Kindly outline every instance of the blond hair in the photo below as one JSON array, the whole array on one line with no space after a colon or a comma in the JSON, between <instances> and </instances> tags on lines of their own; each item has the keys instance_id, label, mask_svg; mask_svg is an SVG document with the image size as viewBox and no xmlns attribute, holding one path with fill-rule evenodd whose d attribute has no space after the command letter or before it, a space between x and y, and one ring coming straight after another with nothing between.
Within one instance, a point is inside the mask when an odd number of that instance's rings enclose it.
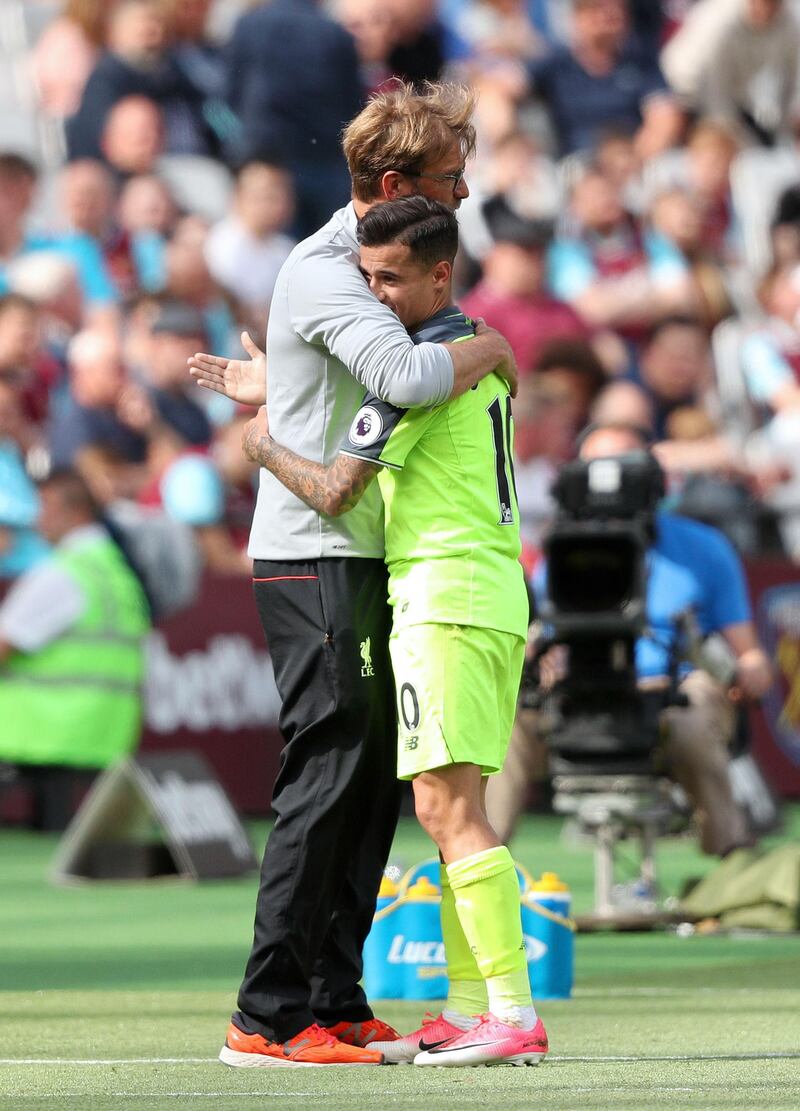
<instances>
[{"instance_id":1,"label":"blond hair","mask_svg":"<svg viewBox=\"0 0 800 1111\"><path fill-rule=\"evenodd\" d=\"M419 172L423 167L444 157L456 139L464 160L475 150L475 129L471 121L476 96L466 85L425 83L419 90L399 81L396 86L387 91L376 94L346 128L343 137L343 147L352 179L354 197L362 201L373 201L381 195L381 179L388 170Z\"/></svg>"}]
</instances>

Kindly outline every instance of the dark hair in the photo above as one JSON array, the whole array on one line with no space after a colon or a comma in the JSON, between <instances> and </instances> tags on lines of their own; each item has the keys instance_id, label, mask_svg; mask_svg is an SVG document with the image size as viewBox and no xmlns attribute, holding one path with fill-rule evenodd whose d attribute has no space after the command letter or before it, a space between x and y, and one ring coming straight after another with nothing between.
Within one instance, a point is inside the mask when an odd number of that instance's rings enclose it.
<instances>
[{"instance_id":1,"label":"dark hair","mask_svg":"<svg viewBox=\"0 0 800 1111\"><path fill-rule=\"evenodd\" d=\"M264 168L285 175L292 181L292 175L287 163L279 157L274 157L265 153L263 156L256 154L247 157L233 166L234 179L238 183L245 172L254 167Z\"/></svg>"},{"instance_id":2,"label":"dark hair","mask_svg":"<svg viewBox=\"0 0 800 1111\"><path fill-rule=\"evenodd\" d=\"M701 331L707 336L707 332L703 324L697 317L687 314L672 314L663 318L654 325L649 334L647 340L648 345L658 338L662 333L671 328L688 328Z\"/></svg>"},{"instance_id":3,"label":"dark hair","mask_svg":"<svg viewBox=\"0 0 800 1111\"><path fill-rule=\"evenodd\" d=\"M0 176L8 178L26 178L31 181L35 181L38 176L37 168L31 160L17 153L6 151L0 153Z\"/></svg>"},{"instance_id":4,"label":"dark hair","mask_svg":"<svg viewBox=\"0 0 800 1111\"><path fill-rule=\"evenodd\" d=\"M412 196L378 204L370 208L357 224L357 238L360 245L369 247L380 246L397 243L408 247L413 258L425 266L430 267L443 260L452 263L458 250L458 225L454 213L445 205L422 196Z\"/></svg>"},{"instance_id":5,"label":"dark hair","mask_svg":"<svg viewBox=\"0 0 800 1111\"><path fill-rule=\"evenodd\" d=\"M575 446L578 452L586 442L595 432L608 430L618 431L627 433L639 439L642 450L649 452L654 442L653 434L646 428L638 424L626 421L605 420L589 423L577 436Z\"/></svg>"},{"instance_id":6,"label":"dark hair","mask_svg":"<svg viewBox=\"0 0 800 1111\"><path fill-rule=\"evenodd\" d=\"M41 488L53 488L59 493L64 505L96 520L100 519L102 511L89 486L81 474L71 468L55 468L38 481L37 485Z\"/></svg>"},{"instance_id":7,"label":"dark hair","mask_svg":"<svg viewBox=\"0 0 800 1111\"><path fill-rule=\"evenodd\" d=\"M551 340L543 346L532 368L535 373L539 374L558 369L566 369L581 374L591 386L593 394L597 393L608 380L603 365L591 345L583 341L565 338Z\"/></svg>"},{"instance_id":8,"label":"dark hair","mask_svg":"<svg viewBox=\"0 0 800 1111\"><path fill-rule=\"evenodd\" d=\"M38 312L38 307L34 301L24 295L13 292L9 292L4 294L0 295L0 317L4 314L6 310L13 309L22 309L32 313Z\"/></svg>"}]
</instances>

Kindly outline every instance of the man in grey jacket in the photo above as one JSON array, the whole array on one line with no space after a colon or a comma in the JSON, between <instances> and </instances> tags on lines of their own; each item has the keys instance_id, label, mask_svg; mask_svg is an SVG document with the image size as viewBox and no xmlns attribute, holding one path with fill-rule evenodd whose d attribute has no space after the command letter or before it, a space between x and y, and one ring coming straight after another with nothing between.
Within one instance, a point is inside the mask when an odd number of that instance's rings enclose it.
<instances>
[{"instance_id":1,"label":"man in grey jacket","mask_svg":"<svg viewBox=\"0 0 800 1111\"><path fill-rule=\"evenodd\" d=\"M393 838L399 801L395 764L395 709L388 650L389 616L383 548L382 504L378 490L369 488L351 513L335 518L321 517L262 469L249 550L254 562L254 589L282 700L280 725L286 742L272 802L276 820L265 851L253 947L221 1059L231 1065L380 1063L383 1058L368 1045L398 1035L373 1015L360 985L362 944L370 928L379 881ZM353 202L293 251L279 274L270 312L267 340L269 426L276 439L320 464L332 461L367 389L398 407L433 406L464 392L498 366L515 387L516 371L507 341L487 328L469 344L414 344L394 314L371 294L358 268L357 220L374 203L420 193L456 208L469 191L464 180L465 161L474 148L471 93L455 85L430 87L423 94L402 86L374 98L346 129L344 147L353 183ZM264 374L259 351L248 341L251 364L197 355L192 371L202 384L255 404L263 401L264 391L253 384L254 370Z\"/></svg>"},{"instance_id":2,"label":"man in grey jacket","mask_svg":"<svg viewBox=\"0 0 800 1111\"><path fill-rule=\"evenodd\" d=\"M699 0L689 11L681 29L672 37L662 53L661 62L664 73L678 96L695 111L723 119L739 128L743 136L766 146L788 142L797 111L796 102L800 33L793 5L783 0Z\"/></svg>"}]
</instances>

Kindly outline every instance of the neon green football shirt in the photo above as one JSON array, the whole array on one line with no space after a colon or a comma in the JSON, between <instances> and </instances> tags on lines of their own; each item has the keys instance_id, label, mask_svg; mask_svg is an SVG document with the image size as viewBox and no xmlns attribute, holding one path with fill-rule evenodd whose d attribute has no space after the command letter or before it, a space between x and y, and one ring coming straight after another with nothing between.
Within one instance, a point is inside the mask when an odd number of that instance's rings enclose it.
<instances>
[{"instance_id":1,"label":"neon green football shirt","mask_svg":"<svg viewBox=\"0 0 800 1111\"><path fill-rule=\"evenodd\" d=\"M355 418L340 451L383 466L378 478L385 507L385 549L394 626L440 623L485 627L526 637L529 612L520 553L519 515L513 473L513 427L508 384L493 373L458 398L431 409L402 410L368 394ZM417 342L450 342L473 337L474 324L456 307L448 307L429 319L411 336Z\"/></svg>"}]
</instances>

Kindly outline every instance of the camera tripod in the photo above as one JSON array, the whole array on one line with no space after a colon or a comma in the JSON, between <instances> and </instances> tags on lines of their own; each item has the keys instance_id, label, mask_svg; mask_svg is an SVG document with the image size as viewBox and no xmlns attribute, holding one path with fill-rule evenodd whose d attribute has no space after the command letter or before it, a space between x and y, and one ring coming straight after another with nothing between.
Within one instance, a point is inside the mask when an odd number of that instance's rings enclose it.
<instances>
[{"instance_id":1,"label":"camera tripod","mask_svg":"<svg viewBox=\"0 0 800 1111\"><path fill-rule=\"evenodd\" d=\"M592 836L594 843L594 907L592 913L579 921L580 927L610 925L619 928L645 928L671 920L671 915L658 908L655 839L666 831L674 814L668 781L656 775L622 774L617 775L559 774L553 777L554 796L553 803L555 811L574 818L580 830ZM635 843L638 857L638 878L644 898L622 902L616 895L620 849L622 841Z\"/></svg>"}]
</instances>

